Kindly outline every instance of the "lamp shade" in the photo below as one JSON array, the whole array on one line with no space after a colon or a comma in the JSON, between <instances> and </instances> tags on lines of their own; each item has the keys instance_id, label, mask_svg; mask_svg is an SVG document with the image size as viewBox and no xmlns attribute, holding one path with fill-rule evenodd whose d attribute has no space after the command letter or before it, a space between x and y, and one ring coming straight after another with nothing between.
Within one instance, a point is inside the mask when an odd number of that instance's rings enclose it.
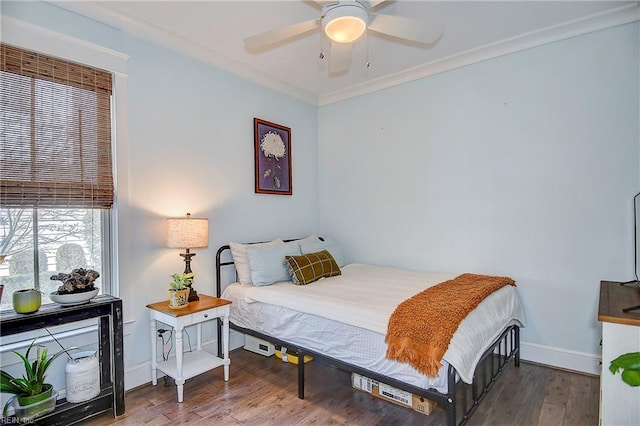
<instances>
[{"instance_id":1,"label":"lamp shade","mask_svg":"<svg viewBox=\"0 0 640 426\"><path fill-rule=\"evenodd\" d=\"M208 229L208 219L204 218L191 218L189 213L186 218L167 218L167 247L172 248L196 248L207 247L209 238Z\"/></svg>"}]
</instances>

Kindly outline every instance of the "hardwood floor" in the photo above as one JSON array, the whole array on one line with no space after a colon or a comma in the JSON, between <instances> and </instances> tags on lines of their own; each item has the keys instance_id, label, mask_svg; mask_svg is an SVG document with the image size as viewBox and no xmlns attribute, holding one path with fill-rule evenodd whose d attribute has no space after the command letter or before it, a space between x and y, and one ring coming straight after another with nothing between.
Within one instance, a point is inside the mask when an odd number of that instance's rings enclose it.
<instances>
[{"instance_id":1,"label":"hardwood floor","mask_svg":"<svg viewBox=\"0 0 640 426\"><path fill-rule=\"evenodd\" d=\"M146 385L126 393L126 414L114 420L109 413L82 424L92 426L113 425L169 425L178 424L201 425L435 425L446 425L445 410L438 406L429 416L379 399L352 388L349 374L313 360L306 367L305 401L297 398L296 365L284 364L274 356L269 358L240 349L232 352L231 376L229 382L223 382L221 367L189 380L185 383L184 403L177 403L175 385L165 387L161 378L157 386ZM599 378L549 368L524 362L516 369L512 361L469 421L469 425L483 425L598 426Z\"/></svg>"}]
</instances>

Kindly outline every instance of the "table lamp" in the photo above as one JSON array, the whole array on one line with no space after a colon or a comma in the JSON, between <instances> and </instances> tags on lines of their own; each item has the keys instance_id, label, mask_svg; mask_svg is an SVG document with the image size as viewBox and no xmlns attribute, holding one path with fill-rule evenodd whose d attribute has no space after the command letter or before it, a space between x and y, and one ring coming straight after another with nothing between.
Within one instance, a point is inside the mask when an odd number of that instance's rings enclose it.
<instances>
[{"instance_id":1,"label":"table lamp","mask_svg":"<svg viewBox=\"0 0 640 426\"><path fill-rule=\"evenodd\" d=\"M192 218L190 213L187 213L185 218L167 218L167 248L184 248L186 252L179 255L184 258L185 264L185 268L184 273L193 273L190 266L191 258L196 255L189 250L193 248L202 248L208 246L208 219L204 218ZM188 286L190 290L188 301L194 301L199 300L197 293L192 287L193 278Z\"/></svg>"}]
</instances>

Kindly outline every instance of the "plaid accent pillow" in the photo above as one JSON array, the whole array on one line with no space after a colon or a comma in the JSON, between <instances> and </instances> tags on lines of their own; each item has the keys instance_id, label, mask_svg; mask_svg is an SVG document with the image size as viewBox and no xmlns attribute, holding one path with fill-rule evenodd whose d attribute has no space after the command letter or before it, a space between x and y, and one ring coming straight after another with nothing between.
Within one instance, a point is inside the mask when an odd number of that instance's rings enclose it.
<instances>
[{"instance_id":1,"label":"plaid accent pillow","mask_svg":"<svg viewBox=\"0 0 640 426\"><path fill-rule=\"evenodd\" d=\"M342 274L333 256L326 249L318 252L305 254L298 256L285 256L285 260L294 284L299 285L305 285L313 282L325 277L330 277Z\"/></svg>"}]
</instances>

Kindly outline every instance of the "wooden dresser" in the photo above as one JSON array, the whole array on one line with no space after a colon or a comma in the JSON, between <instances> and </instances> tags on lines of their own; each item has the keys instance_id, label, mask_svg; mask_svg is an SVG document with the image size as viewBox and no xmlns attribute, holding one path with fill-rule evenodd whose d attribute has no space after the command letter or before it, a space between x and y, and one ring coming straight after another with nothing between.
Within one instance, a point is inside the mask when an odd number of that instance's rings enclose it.
<instances>
[{"instance_id":1,"label":"wooden dresser","mask_svg":"<svg viewBox=\"0 0 640 426\"><path fill-rule=\"evenodd\" d=\"M621 380L620 373L613 375L609 370L610 362L621 354L629 352L640 352L640 309L626 313L622 309L640 305L640 286L633 285L623 286L618 282L602 281L600 287L600 292L598 320L602 322L602 356L600 404L600 425L609 426L640 425L640 387L632 387Z\"/></svg>"}]
</instances>

